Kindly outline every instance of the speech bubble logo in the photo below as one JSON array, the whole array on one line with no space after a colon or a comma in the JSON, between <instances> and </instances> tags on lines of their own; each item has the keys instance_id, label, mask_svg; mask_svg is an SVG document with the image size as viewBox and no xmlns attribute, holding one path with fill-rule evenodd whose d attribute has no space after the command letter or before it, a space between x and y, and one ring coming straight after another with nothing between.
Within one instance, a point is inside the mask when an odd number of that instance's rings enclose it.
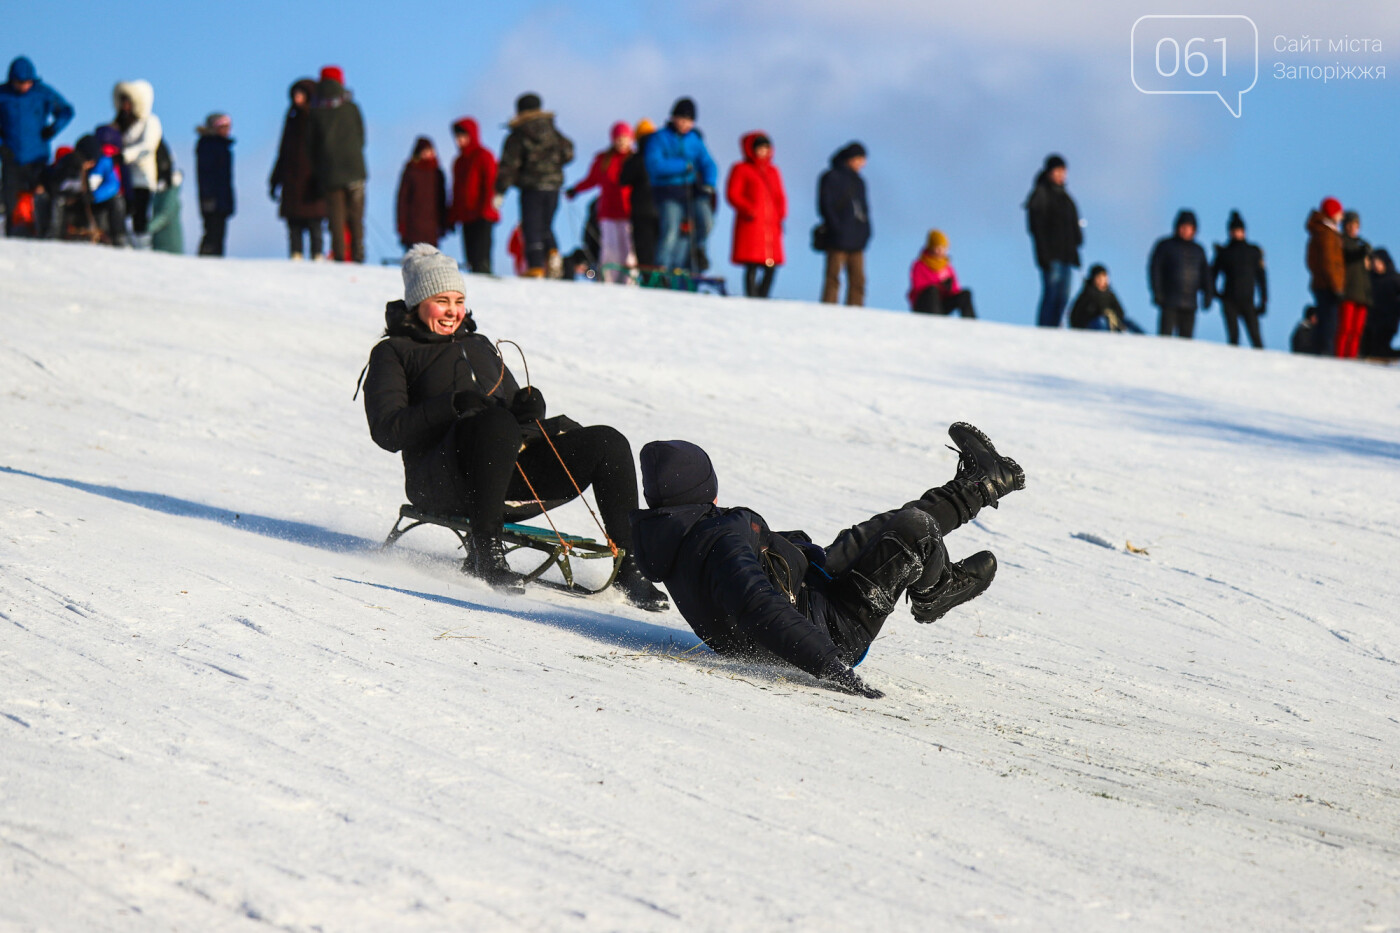
<instances>
[{"instance_id":1,"label":"speech bubble logo","mask_svg":"<svg viewBox=\"0 0 1400 933\"><path fill-rule=\"evenodd\" d=\"M1243 95L1254 88L1258 77L1258 30L1252 19L1243 15L1144 15L1133 24L1130 41L1130 72L1134 86L1143 94L1204 94L1217 96L1234 117L1241 117Z\"/></svg>"}]
</instances>

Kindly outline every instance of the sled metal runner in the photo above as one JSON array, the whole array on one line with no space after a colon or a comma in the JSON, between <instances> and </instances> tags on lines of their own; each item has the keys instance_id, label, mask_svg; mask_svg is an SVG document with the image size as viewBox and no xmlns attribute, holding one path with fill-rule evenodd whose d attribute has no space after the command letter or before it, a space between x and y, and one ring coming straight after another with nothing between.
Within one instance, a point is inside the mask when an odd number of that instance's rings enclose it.
<instances>
[{"instance_id":1,"label":"sled metal runner","mask_svg":"<svg viewBox=\"0 0 1400 933\"><path fill-rule=\"evenodd\" d=\"M544 585L583 595L600 593L612 585L616 578L624 555L623 549L613 549L590 538L556 533L550 529L515 523L505 523L501 536L506 554L530 549L544 555L543 561L525 574L524 582ZM421 511L410 505L402 505L396 521L382 547L388 548L407 532L421 525L433 525L449 529L457 536L466 555L461 568L468 573L471 559L470 524L468 517L457 515L439 515ZM575 581L571 559L594 560L611 559L611 567L606 581L594 589ZM562 583L540 577L552 567L557 567L564 578Z\"/></svg>"}]
</instances>

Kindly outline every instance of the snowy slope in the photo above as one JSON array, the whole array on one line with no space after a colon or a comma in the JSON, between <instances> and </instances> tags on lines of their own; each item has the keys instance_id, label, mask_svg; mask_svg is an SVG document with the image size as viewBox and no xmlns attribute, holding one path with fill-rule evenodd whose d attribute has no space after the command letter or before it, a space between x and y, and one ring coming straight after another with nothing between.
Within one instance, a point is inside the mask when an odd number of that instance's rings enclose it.
<instances>
[{"instance_id":1,"label":"snowy slope","mask_svg":"<svg viewBox=\"0 0 1400 933\"><path fill-rule=\"evenodd\" d=\"M377 549L402 498L399 462L370 443L353 387L399 283L397 270L206 260L4 240L0 253L0 930L981 930L1400 930L1400 503L1400 370L1186 343L560 283L470 280L468 300L486 334L518 340L553 412L620 427L634 442L683 436L709 448L721 477L721 502L759 506L775 527L804 527L819 540L948 478L955 462L942 430L954 419L975 422L1026 468L1030 486L949 539L955 558L989 546L1002 568L989 594L931 627L900 609L860 670L889 696L876 703L829 693L793 671L722 661L700 647L677 614L647 615L605 596L499 595L459 574L449 533L419 529L388 553ZM571 505L560 516L572 531L590 532L588 514Z\"/></svg>"}]
</instances>

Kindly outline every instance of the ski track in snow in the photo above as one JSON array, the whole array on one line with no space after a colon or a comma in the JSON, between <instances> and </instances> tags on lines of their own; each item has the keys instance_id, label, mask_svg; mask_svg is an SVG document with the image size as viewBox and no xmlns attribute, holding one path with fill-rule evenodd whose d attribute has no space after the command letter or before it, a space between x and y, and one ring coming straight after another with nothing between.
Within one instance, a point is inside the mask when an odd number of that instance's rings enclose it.
<instances>
[{"instance_id":1,"label":"ski track in snow","mask_svg":"<svg viewBox=\"0 0 1400 933\"><path fill-rule=\"evenodd\" d=\"M947 479L955 462L943 431L955 419L979 425L1026 468L1030 486L948 538L954 557L991 547L1002 567L987 595L930 627L897 610L861 670L888 697L872 702L827 692L793 670L721 659L703 649L676 613L641 614L610 594L586 600L540 590L512 600L461 576L450 533L423 528L381 553L403 489L399 462L370 443L353 384L401 282L395 269L195 259L3 240L0 244L0 423L7 437L0 472L0 928L20 930L756 930L760 929L1400 930L1400 585L1398 370L1187 343L584 285L470 278L468 299L485 334L519 340L553 412L620 427L633 442L684 436L711 450L725 503L757 506L776 528L805 527L818 541ZM588 534L588 513L570 504L559 523Z\"/></svg>"}]
</instances>

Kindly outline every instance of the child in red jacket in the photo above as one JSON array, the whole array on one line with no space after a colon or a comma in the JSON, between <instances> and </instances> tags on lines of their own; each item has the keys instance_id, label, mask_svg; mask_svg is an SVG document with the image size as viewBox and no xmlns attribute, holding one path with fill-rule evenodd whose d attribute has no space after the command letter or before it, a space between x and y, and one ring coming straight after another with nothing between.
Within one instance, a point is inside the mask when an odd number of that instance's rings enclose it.
<instances>
[{"instance_id":1,"label":"child in red jacket","mask_svg":"<svg viewBox=\"0 0 1400 933\"><path fill-rule=\"evenodd\" d=\"M566 197L572 200L581 192L598 186L601 192L598 202L598 217L600 232L600 263L605 281L618 283L628 281L628 269L637 264L632 242L630 194L632 189L620 181L622 168L633 148L634 138L632 129L627 122L617 122L610 129L611 147L595 155L588 173L583 180L566 190Z\"/></svg>"}]
</instances>

